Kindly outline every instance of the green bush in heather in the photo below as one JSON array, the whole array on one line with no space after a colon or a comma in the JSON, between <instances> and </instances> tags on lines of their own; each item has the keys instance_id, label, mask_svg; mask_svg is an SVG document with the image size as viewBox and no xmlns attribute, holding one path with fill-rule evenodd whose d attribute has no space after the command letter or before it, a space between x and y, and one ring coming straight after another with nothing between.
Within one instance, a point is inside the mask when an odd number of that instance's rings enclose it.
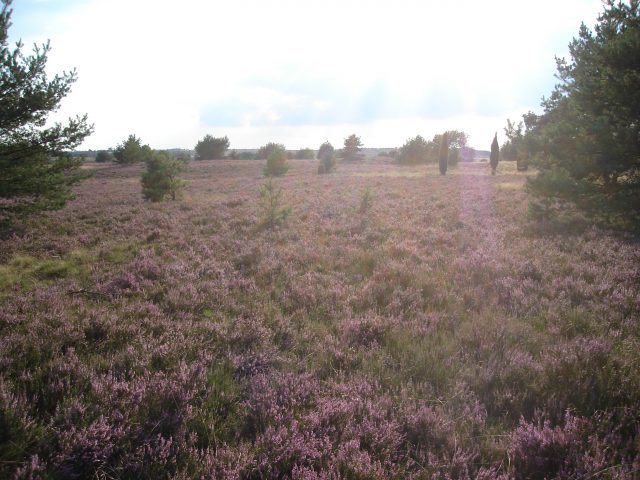
<instances>
[{"instance_id":1,"label":"green bush in heather","mask_svg":"<svg viewBox=\"0 0 640 480\"><path fill-rule=\"evenodd\" d=\"M184 162L164 152L152 152L146 162L146 170L142 175L141 179L142 187L142 192L145 199L154 202L162 201L166 196L170 196L172 200L176 200L177 195L185 187L185 182L180 176L184 170L185 166Z\"/></svg>"},{"instance_id":2,"label":"green bush in heather","mask_svg":"<svg viewBox=\"0 0 640 480\"><path fill-rule=\"evenodd\" d=\"M287 172L289 168L286 150L285 151L284 147L279 146L274 148L267 159L267 163L264 169L264 176L282 176Z\"/></svg>"},{"instance_id":3,"label":"green bush in heather","mask_svg":"<svg viewBox=\"0 0 640 480\"><path fill-rule=\"evenodd\" d=\"M333 146L327 141L322 144L319 148L317 158L319 159L320 163L318 167L318 173L322 174L331 172L335 167L336 163L335 156L335 150Z\"/></svg>"},{"instance_id":4,"label":"green bush in heather","mask_svg":"<svg viewBox=\"0 0 640 480\"><path fill-rule=\"evenodd\" d=\"M397 158L399 164L412 165L426 163L429 155L429 144L422 136L418 135L416 137L408 139L400 149Z\"/></svg>"},{"instance_id":5,"label":"green bush in heather","mask_svg":"<svg viewBox=\"0 0 640 480\"><path fill-rule=\"evenodd\" d=\"M315 154L315 153L312 149L308 148L302 148L295 153L295 158L300 159L306 159L310 160L314 158Z\"/></svg>"},{"instance_id":6,"label":"green bush in heather","mask_svg":"<svg viewBox=\"0 0 640 480\"><path fill-rule=\"evenodd\" d=\"M100 163L102 163L109 162L113 160L113 156L109 151L103 150L99 150L101 151L98 151L95 158L95 162Z\"/></svg>"},{"instance_id":7,"label":"green bush in heather","mask_svg":"<svg viewBox=\"0 0 640 480\"><path fill-rule=\"evenodd\" d=\"M146 161L150 158L152 152L149 146L141 144L141 139L132 134L127 139L117 146L113 152L114 160L117 163L124 165L128 165Z\"/></svg>"},{"instance_id":8,"label":"green bush in heather","mask_svg":"<svg viewBox=\"0 0 640 480\"><path fill-rule=\"evenodd\" d=\"M276 187L270 178L260 189L260 211L261 225L269 228L284 222L292 212L292 208L284 204L282 196L282 188Z\"/></svg>"},{"instance_id":9,"label":"green bush in heather","mask_svg":"<svg viewBox=\"0 0 640 480\"><path fill-rule=\"evenodd\" d=\"M274 150L281 150L286 152L285 145L273 142L269 142L258 149L255 155L254 159L268 159Z\"/></svg>"}]
</instances>

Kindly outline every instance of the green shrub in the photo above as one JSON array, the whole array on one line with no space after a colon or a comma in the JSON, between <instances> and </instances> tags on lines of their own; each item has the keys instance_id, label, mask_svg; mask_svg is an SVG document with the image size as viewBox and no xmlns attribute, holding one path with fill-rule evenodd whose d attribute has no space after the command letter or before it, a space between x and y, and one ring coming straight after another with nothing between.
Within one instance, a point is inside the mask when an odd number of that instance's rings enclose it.
<instances>
[{"instance_id":1,"label":"green shrub","mask_svg":"<svg viewBox=\"0 0 640 480\"><path fill-rule=\"evenodd\" d=\"M207 134L204 138L197 143L195 147L196 157L197 160L219 159L224 157L225 152L229 148L230 142L226 136L217 138Z\"/></svg>"},{"instance_id":2,"label":"green shrub","mask_svg":"<svg viewBox=\"0 0 640 480\"><path fill-rule=\"evenodd\" d=\"M371 207L372 203L372 195L371 190L368 186L364 191L362 195L360 204L359 209L359 213L363 214L369 211Z\"/></svg>"},{"instance_id":3,"label":"green shrub","mask_svg":"<svg viewBox=\"0 0 640 480\"><path fill-rule=\"evenodd\" d=\"M267 159L267 163L264 169L264 175L269 176L279 176L283 175L288 171L289 167L287 160L287 155L285 149L279 147L272 150L272 151Z\"/></svg>"},{"instance_id":4,"label":"green shrub","mask_svg":"<svg viewBox=\"0 0 640 480\"><path fill-rule=\"evenodd\" d=\"M427 162L429 151L429 144L422 136L418 135L416 137L408 139L400 149L397 157L398 159L398 163L407 165L412 165Z\"/></svg>"},{"instance_id":5,"label":"green shrub","mask_svg":"<svg viewBox=\"0 0 640 480\"><path fill-rule=\"evenodd\" d=\"M133 164L146 161L150 158L152 151L148 145L141 145L141 139L133 135L129 135L129 137L122 143L117 146L113 153L116 163L125 164Z\"/></svg>"},{"instance_id":6,"label":"green shrub","mask_svg":"<svg viewBox=\"0 0 640 480\"><path fill-rule=\"evenodd\" d=\"M95 158L95 162L99 163L103 163L112 161L113 159L111 152L105 150L102 150L98 151Z\"/></svg>"},{"instance_id":7,"label":"green shrub","mask_svg":"<svg viewBox=\"0 0 640 480\"><path fill-rule=\"evenodd\" d=\"M145 199L155 202L163 200L168 194L174 201L179 192L184 188L185 182L179 175L184 171L185 163L164 152L153 152L146 163L147 167L146 171L142 174L141 181L143 189L142 192Z\"/></svg>"},{"instance_id":8,"label":"green shrub","mask_svg":"<svg viewBox=\"0 0 640 480\"><path fill-rule=\"evenodd\" d=\"M342 155L345 160L356 160L361 159L364 157L358 153L363 145L360 138L354 134L352 134L344 140L344 147L342 151Z\"/></svg>"},{"instance_id":9,"label":"green shrub","mask_svg":"<svg viewBox=\"0 0 640 480\"><path fill-rule=\"evenodd\" d=\"M282 194L283 192L281 188L277 188L271 179L260 188L260 201L261 199L260 209L261 225L268 227L272 227L285 221L287 217L291 214L292 208L283 204Z\"/></svg>"},{"instance_id":10,"label":"green shrub","mask_svg":"<svg viewBox=\"0 0 640 480\"><path fill-rule=\"evenodd\" d=\"M302 159L312 159L315 157L315 153L312 149L308 148L302 148L295 154L295 158Z\"/></svg>"},{"instance_id":11,"label":"green shrub","mask_svg":"<svg viewBox=\"0 0 640 480\"><path fill-rule=\"evenodd\" d=\"M255 159L268 159L271 154L276 150L281 150L284 152L286 152L285 146L283 144L279 144L274 142L270 142L265 145L259 148L255 155Z\"/></svg>"},{"instance_id":12,"label":"green shrub","mask_svg":"<svg viewBox=\"0 0 640 480\"><path fill-rule=\"evenodd\" d=\"M335 153L334 147L327 141L322 144L319 149L317 157L320 161L318 169L318 173L321 174L328 173L335 168L336 163L335 156L334 151Z\"/></svg>"}]
</instances>

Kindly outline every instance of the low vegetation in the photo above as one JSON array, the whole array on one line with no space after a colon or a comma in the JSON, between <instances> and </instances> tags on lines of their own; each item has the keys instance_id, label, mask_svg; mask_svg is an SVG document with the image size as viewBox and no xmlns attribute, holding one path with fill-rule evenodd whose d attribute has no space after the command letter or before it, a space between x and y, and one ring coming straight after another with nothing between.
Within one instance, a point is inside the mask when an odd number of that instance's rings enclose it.
<instances>
[{"instance_id":1,"label":"low vegetation","mask_svg":"<svg viewBox=\"0 0 640 480\"><path fill-rule=\"evenodd\" d=\"M96 174L81 183L80 159L68 153L93 130L84 116L49 128L45 122L75 81L75 72L46 79L47 44L27 58L7 45L11 0L3 0L0 16L0 64L3 96L0 135L0 231L0 281L0 478L35 478L410 479L524 480L541 479L636 479L640 470L640 245L632 230L639 227L638 54L640 3L607 1L594 34L584 26L570 47L571 61L558 60L559 83L539 116L529 112L518 125L508 121L503 157L517 160L500 165L497 133L492 142L490 163L459 163L470 152L464 132L449 130L427 141L420 136L409 139L397 154L399 165L383 159L360 163L361 138L350 134L338 155L327 141L319 149L318 158L288 163L285 146L272 142L260 148L254 160L231 159L185 166L188 159L153 150L132 134L112 151L116 165L88 165ZM222 158L229 139L207 136L196 145L197 159ZM333 170L336 157L344 158L339 174L320 176ZM20 231L8 228L17 217L24 222Z\"/></svg>"},{"instance_id":2,"label":"low vegetation","mask_svg":"<svg viewBox=\"0 0 640 480\"><path fill-rule=\"evenodd\" d=\"M1 241L0 375L0 477L99 478L459 478L490 479L571 478L635 478L639 460L637 424L640 419L639 248L634 239L575 222L555 230L527 219L526 176L507 161L493 177L485 164L462 163L444 180L436 165L418 165L409 177L406 168L388 163L341 165L340 175L318 176L316 160L294 162L288 175L265 185L261 174L262 160L190 163L182 200L161 204L143 201L139 188L140 166L105 167L76 188L77 199L63 209L27 223L29 235Z\"/></svg>"}]
</instances>

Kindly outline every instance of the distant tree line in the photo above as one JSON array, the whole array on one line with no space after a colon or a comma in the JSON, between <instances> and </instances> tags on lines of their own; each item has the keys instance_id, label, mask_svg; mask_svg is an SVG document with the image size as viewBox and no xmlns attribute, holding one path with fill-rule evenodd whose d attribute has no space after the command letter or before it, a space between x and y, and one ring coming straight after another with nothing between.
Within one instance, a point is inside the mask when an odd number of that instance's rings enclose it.
<instances>
[{"instance_id":1,"label":"distant tree line","mask_svg":"<svg viewBox=\"0 0 640 480\"><path fill-rule=\"evenodd\" d=\"M456 130L451 130L440 134L434 135L433 139L429 141L419 135L415 137L408 139L402 147L398 150L397 157L398 163L406 165L412 165L432 163L440 163L441 158L441 147L445 140L448 146L447 165L452 166L456 165L460 160L472 160L473 150L468 147L468 135L464 132Z\"/></svg>"}]
</instances>

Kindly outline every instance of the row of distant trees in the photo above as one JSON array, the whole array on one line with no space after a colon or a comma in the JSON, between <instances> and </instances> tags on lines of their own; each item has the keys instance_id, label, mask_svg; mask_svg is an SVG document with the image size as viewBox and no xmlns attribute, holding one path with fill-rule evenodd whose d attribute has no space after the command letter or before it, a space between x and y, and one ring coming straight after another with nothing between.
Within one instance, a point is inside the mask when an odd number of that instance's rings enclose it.
<instances>
[{"instance_id":1,"label":"row of distant trees","mask_svg":"<svg viewBox=\"0 0 640 480\"><path fill-rule=\"evenodd\" d=\"M283 150L288 159L315 159L318 152L317 158L326 157L326 145L322 146L316 151L310 148L304 148L297 150L287 150L282 143L270 142L260 147L256 152L229 150L230 143L228 137L215 137L207 134L202 140L198 141L194 149L196 160L207 160L228 158L233 159L267 159L275 150ZM429 142L419 135L410 139L399 149L393 149L383 154L397 159L398 163L405 164L437 163L440 146L445 134L437 134ZM95 156L95 162L107 162L111 161L122 164L131 164L144 162L152 149L147 145L142 145L140 138L134 135L130 136L114 149L98 151ZM448 159L449 165L456 165L459 160L468 161L473 159L474 150L467 146L468 136L465 132L454 130L446 132L449 151ZM363 158L360 152L363 145L360 137L355 134L351 134L346 138L342 149L336 149L328 142L324 142L331 146L332 156L349 161L357 160Z\"/></svg>"},{"instance_id":2,"label":"row of distant trees","mask_svg":"<svg viewBox=\"0 0 640 480\"><path fill-rule=\"evenodd\" d=\"M557 59L559 83L548 99L543 100L543 114L527 113L519 123L508 122L506 130L507 141L503 148L503 158L516 158L520 167L531 163L539 172L528 181L528 190L539 200L532 205L543 218L559 206L574 205L596 216L616 219L636 227L640 226L640 61L640 2L636 0L627 3L604 0L604 9L593 32L583 25L569 47L570 60ZM0 12L0 118L0 226L10 224L13 218L44 210L60 208L72 197L71 187L87 176L79 169L81 160L68 154L94 131L84 115L73 118L64 123L47 124L48 114L56 110L76 79L75 70L47 79L46 68L49 44L35 48L32 55L23 55L21 43L10 49L8 40L11 12L11 0L4 0ZM410 164L438 160L441 170L466 155L466 135L451 130L428 141L419 136L408 140L398 153L398 162ZM167 165L161 158L170 158L175 171L181 160L153 151L133 134L111 152L115 161L125 164L143 161L162 170ZM207 136L199 142L196 154L198 158L223 155L229 146L228 139ZM346 141L341 155L347 160L357 158L361 140L353 134ZM259 152L267 158L284 155L280 147L274 150ZM492 171L498 158L492 143ZM329 166L337 155L336 151L326 157ZM100 160L109 158L110 152L99 153Z\"/></svg>"},{"instance_id":3,"label":"row of distant trees","mask_svg":"<svg viewBox=\"0 0 640 480\"><path fill-rule=\"evenodd\" d=\"M468 161L473 160L474 150L468 147L468 135L464 132L456 130L451 130L441 134L437 134L429 141L419 135L415 137L408 139L398 152L397 159L400 164L412 165L426 163L438 163L441 147L446 142L448 146L448 165L452 166L457 164L459 160Z\"/></svg>"},{"instance_id":4,"label":"row of distant trees","mask_svg":"<svg viewBox=\"0 0 640 480\"><path fill-rule=\"evenodd\" d=\"M238 152L234 150L229 151L230 143L228 137L217 137L207 134L203 139L199 140L194 149L196 160L208 160L228 158L233 159L267 159L276 150L283 150L288 159L312 159L316 158L316 152L310 148L303 148L296 151L287 150L282 143L270 142L260 147L255 153L248 151ZM132 164L144 162L152 150L148 145L143 145L140 138L135 135L129 135L127 139L113 149L98 151L95 156L95 161L100 163L105 162L113 162L123 164ZM350 160L361 158L358 153L363 145L359 137L353 134L345 139L343 149L335 152L338 157Z\"/></svg>"}]
</instances>

